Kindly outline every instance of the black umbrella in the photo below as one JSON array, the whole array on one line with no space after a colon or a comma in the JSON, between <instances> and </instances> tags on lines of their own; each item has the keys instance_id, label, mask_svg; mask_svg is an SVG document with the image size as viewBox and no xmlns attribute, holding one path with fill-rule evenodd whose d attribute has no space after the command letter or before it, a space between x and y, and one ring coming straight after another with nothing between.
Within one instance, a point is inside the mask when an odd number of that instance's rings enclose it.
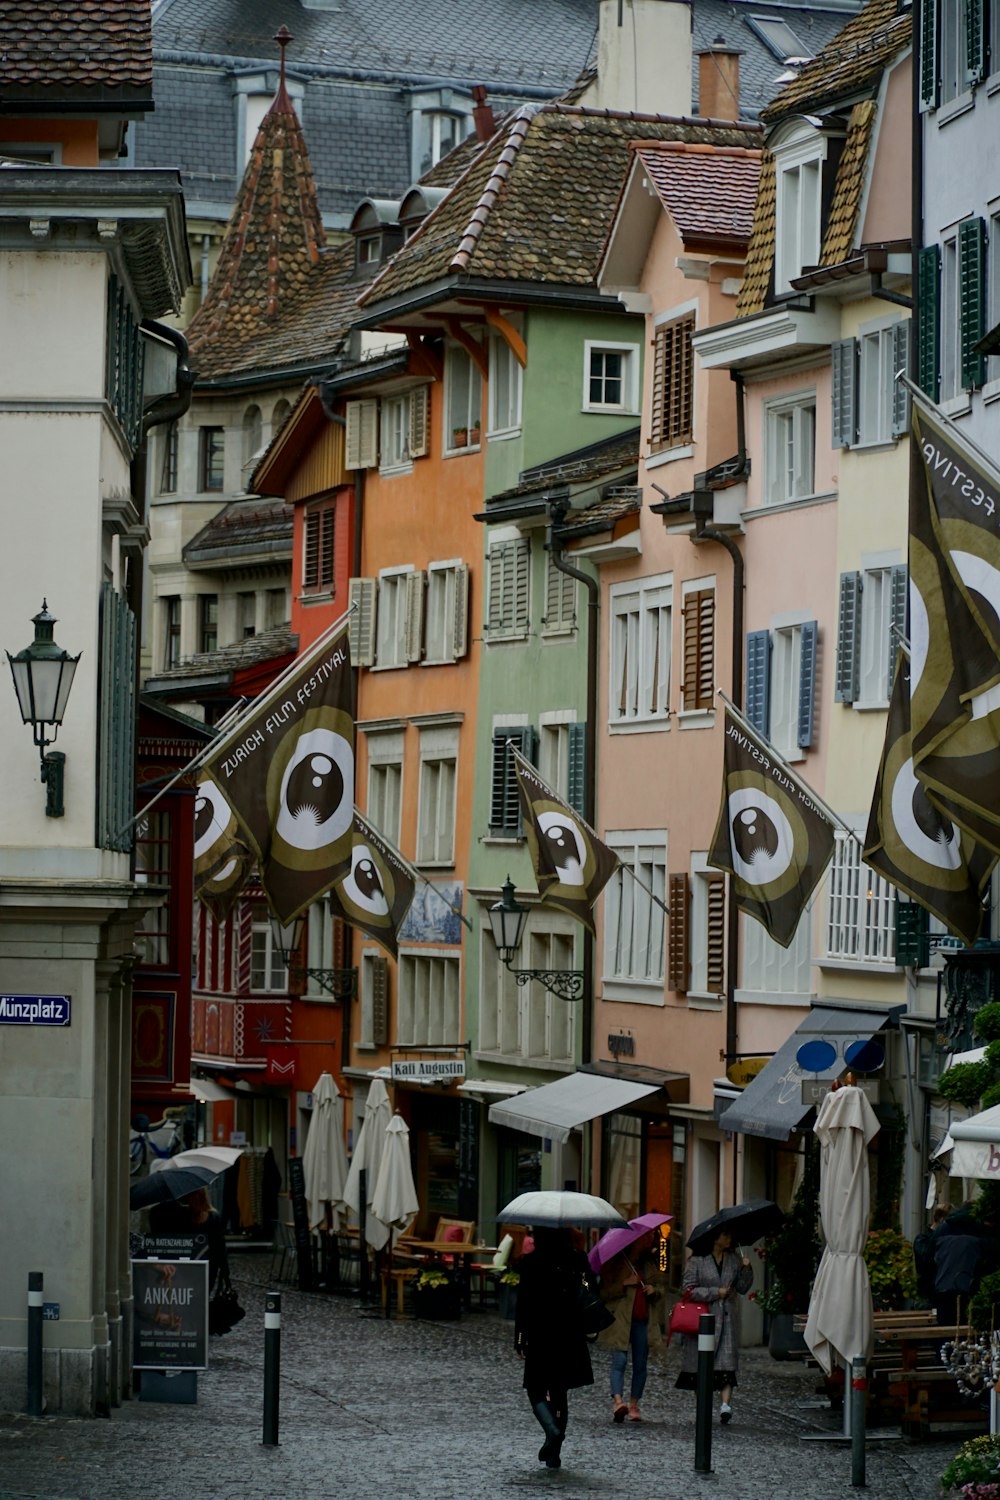
<instances>
[{"instance_id":1,"label":"black umbrella","mask_svg":"<svg viewBox=\"0 0 1000 1500\"><path fill-rule=\"evenodd\" d=\"M723 1208L696 1226L688 1237L687 1244L695 1254L703 1254L710 1250L717 1235L722 1231L729 1231L733 1236L734 1242L749 1244L761 1237L772 1233L781 1225L784 1215L775 1203L769 1200L751 1200L745 1203Z\"/></svg>"},{"instance_id":2,"label":"black umbrella","mask_svg":"<svg viewBox=\"0 0 1000 1500\"><path fill-rule=\"evenodd\" d=\"M203 1166L191 1166L180 1168L167 1168L150 1174L130 1187L130 1209L141 1209L161 1203L180 1200L211 1183L219 1174L219 1170Z\"/></svg>"}]
</instances>

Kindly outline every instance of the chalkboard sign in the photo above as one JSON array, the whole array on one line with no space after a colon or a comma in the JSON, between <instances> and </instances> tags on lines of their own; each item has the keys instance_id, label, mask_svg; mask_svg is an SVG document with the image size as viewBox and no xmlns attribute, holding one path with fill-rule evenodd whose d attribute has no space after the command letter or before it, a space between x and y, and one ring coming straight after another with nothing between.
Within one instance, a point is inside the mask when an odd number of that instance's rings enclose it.
<instances>
[{"instance_id":1,"label":"chalkboard sign","mask_svg":"<svg viewBox=\"0 0 1000 1500\"><path fill-rule=\"evenodd\" d=\"M313 1290L312 1245L302 1159L296 1156L288 1161L289 1189L292 1207L295 1238L296 1245L299 1288L305 1291Z\"/></svg>"},{"instance_id":2,"label":"chalkboard sign","mask_svg":"<svg viewBox=\"0 0 1000 1500\"><path fill-rule=\"evenodd\" d=\"M459 1104L458 1187L458 1208L461 1216L474 1219L478 1216L478 1196L480 1129L480 1107L475 1100L463 1098Z\"/></svg>"}]
</instances>

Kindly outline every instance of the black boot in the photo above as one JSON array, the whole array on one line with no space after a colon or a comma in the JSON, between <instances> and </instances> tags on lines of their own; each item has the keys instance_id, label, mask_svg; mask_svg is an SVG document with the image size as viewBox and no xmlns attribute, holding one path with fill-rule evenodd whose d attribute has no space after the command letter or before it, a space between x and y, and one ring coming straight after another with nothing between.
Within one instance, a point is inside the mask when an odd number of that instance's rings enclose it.
<instances>
[{"instance_id":1,"label":"black boot","mask_svg":"<svg viewBox=\"0 0 1000 1500\"><path fill-rule=\"evenodd\" d=\"M546 1435L546 1439L538 1453L539 1460L554 1468L562 1466L559 1454L562 1442L563 1431L556 1419L548 1402L542 1400L532 1403L533 1412Z\"/></svg>"}]
</instances>

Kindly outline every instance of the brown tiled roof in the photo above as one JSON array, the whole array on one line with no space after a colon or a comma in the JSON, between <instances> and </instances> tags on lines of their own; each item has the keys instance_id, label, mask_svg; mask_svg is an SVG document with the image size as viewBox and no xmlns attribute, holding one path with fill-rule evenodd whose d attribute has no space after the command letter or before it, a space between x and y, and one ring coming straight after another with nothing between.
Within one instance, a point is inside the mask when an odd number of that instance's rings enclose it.
<instances>
[{"instance_id":1,"label":"brown tiled roof","mask_svg":"<svg viewBox=\"0 0 1000 1500\"><path fill-rule=\"evenodd\" d=\"M851 110L845 143L838 166L835 186L820 256L820 265L835 265L845 260L856 243L854 237L863 190L868 153L877 111L874 101L865 99Z\"/></svg>"},{"instance_id":2,"label":"brown tiled roof","mask_svg":"<svg viewBox=\"0 0 1000 1500\"><path fill-rule=\"evenodd\" d=\"M152 82L152 37L150 0L0 0L0 113L11 113L16 107L20 90L37 97L40 90L64 93L68 90L113 97L115 91L151 93Z\"/></svg>"},{"instance_id":3,"label":"brown tiled roof","mask_svg":"<svg viewBox=\"0 0 1000 1500\"><path fill-rule=\"evenodd\" d=\"M608 530L612 529L616 522L629 515L638 513L642 506L642 493L640 487L623 485L615 488L606 496L584 509L570 511L558 529L563 535L583 530L592 532L602 525Z\"/></svg>"},{"instance_id":4,"label":"brown tiled roof","mask_svg":"<svg viewBox=\"0 0 1000 1500\"><path fill-rule=\"evenodd\" d=\"M746 147L728 147L681 141L637 142L635 149L649 179L684 240L705 239L717 240L724 239L745 243L750 237L760 177L760 150Z\"/></svg>"},{"instance_id":5,"label":"brown tiled roof","mask_svg":"<svg viewBox=\"0 0 1000 1500\"><path fill-rule=\"evenodd\" d=\"M846 100L876 85L884 68L898 52L909 44L911 33L911 10L900 11L896 0L869 0L860 12L849 20L830 43L802 68L797 77L784 86L760 115L768 125L790 114L816 111L842 99Z\"/></svg>"},{"instance_id":6,"label":"brown tiled roof","mask_svg":"<svg viewBox=\"0 0 1000 1500\"><path fill-rule=\"evenodd\" d=\"M253 498L231 501L196 533L183 549L184 562L188 564L215 560L225 564L227 552L235 562L234 553L250 551L268 552L280 557L290 552L293 532L293 508L280 499Z\"/></svg>"},{"instance_id":7,"label":"brown tiled roof","mask_svg":"<svg viewBox=\"0 0 1000 1500\"><path fill-rule=\"evenodd\" d=\"M287 623L207 653L197 653L187 658L178 666L158 673L146 682L148 686L173 680L201 676L212 677L235 673L239 670L288 655L294 655L298 648L298 636Z\"/></svg>"},{"instance_id":8,"label":"brown tiled roof","mask_svg":"<svg viewBox=\"0 0 1000 1500\"><path fill-rule=\"evenodd\" d=\"M205 377L218 376L251 364L259 367L261 343L281 327L286 312L305 292L319 263L324 235L309 158L300 124L285 88L284 72L273 102L258 131L206 297L187 330L193 365Z\"/></svg>"},{"instance_id":9,"label":"brown tiled roof","mask_svg":"<svg viewBox=\"0 0 1000 1500\"><path fill-rule=\"evenodd\" d=\"M535 493L539 490L557 485L576 486L590 482L596 482L631 466L638 467L640 440L639 429L631 429L583 450L577 450L522 472L517 485L489 497L487 506Z\"/></svg>"},{"instance_id":10,"label":"brown tiled roof","mask_svg":"<svg viewBox=\"0 0 1000 1500\"><path fill-rule=\"evenodd\" d=\"M775 250L776 183L775 161L771 152L764 150L762 154L757 205L745 263L743 282L737 299L736 314L739 318L763 310L770 283Z\"/></svg>"},{"instance_id":11,"label":"brown tiled roof","mask_svg":"<svg viewBox=\"0 0 1000 1500\"><path fill-rule=\"evenodd\" d=\"M418 181L420 186L450 187L489 143L481 142L474 131L423 174ZM498 130L502 129L507 118L504 113L496 117L496 125Z\"/></svg>"},{"instance_id":12,"label":"brown tiled roof","mask_svg":"<svg viewBox=\"0 0 1000 1500\"><path fill-rule=\"evenodd\" d=\"M555 104L520 109L467 169L450 193L427 218L358 300L365 307L455 273L499 281L533 281L593 287L597 265L630 161L629 143L638 137L744 148L759 141L757 127L719 122L601 111Z\"/></svg>"}]
</instances>

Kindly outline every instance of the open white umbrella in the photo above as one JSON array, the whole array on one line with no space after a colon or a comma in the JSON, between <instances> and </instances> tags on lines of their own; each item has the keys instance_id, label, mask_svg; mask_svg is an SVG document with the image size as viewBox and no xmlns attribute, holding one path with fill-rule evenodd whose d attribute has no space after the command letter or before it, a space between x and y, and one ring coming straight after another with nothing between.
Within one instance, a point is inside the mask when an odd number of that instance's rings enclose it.
<instances>
[{"instance_id":1,"label":"open white umbrella","mask_svg":"<svg viewBox=\"0 0 1000 1500\"><path fill-rule=\"evenodd\" d=\"M310 1228L329 1226L336 1233L347 1213L344 1191L348 1169L343 1126L343 1100L330 1073L322 1072L313 1089L313 1113L303 1154L303 1169Z\"/></svg>"},{"instance_id":2,"label":"open white umbrella","mask_svg":"<svg viewBox=\"0 0 1000 1500\"><path fill-rule=\"evenodd\" d=\"M855 1356L867 1358L871 1355L873 1315L870 1285L863 1254L869 1225L870 1190L867 1145L881 1128L865 1093L852 1085L832 1090L821 1104L814 1130L822 1146L820 1196L820 1213L826 1244L813 1287L804 1339L826 1374L831 1373L835 1353L847 1367Z\"/></svg>"},{"instance_id":3,"label":"open white umbrella","mask_svg":"<svg viewBox=\"0 0 1000 1500\"><path fill-rule=\"evenodd\" d=\"M626 1227L627 1221L607 1200L594 1195L568 1190L530 1190L512 1200L497 1214L497 1222L556 1228L572 1226L601 1228Z\"/></svg>"},{"instance_id":4,"label":"open white umbrella","mask_svg":"<svg viewBox=\"0 0 1000 1500\"><path fill-rule=\"evenodd\" d=\"M369 1245L376 1251L383 1249L389 1239L389 1230L372 1212L374 1193L386 1139L386 1129L392 1116L390 1100L383 1080L375 1077L370 1087L343 1192L344 1201L360 1220L361 1210L361 1172L366 1173L366 1222L365 1237Z\"/></svg>"},{"instance_id":5,"label":"open white umbrella","mask_svg":"<svg viewBox=\"0 0 1000 1500\"><path fill-rule=\"evenodd\" d=\"M397 1112L390 1120L385 1133L385 1143L372 1201L372 1212L391 1233L393 1244L418 1211L419 1203L413 1178L409 1150L409 1131L402 1117Z\"/></svg>"},{"instance_id":6,"label":"open white umbrella","mask_svg":"<svg viewBox=\"0 0 1000 1500\"><path fill-rule=\"evenodd\" d=\"M233 1147L204 1145L178 1153L171 1157L154 1160L150 1167L150 1174L166 1170L182 1169L189 1166L202 1166L207 1167L218 1173L234 1165L243 1152L243 1147Z\"/></svg>"}]
</instances>

